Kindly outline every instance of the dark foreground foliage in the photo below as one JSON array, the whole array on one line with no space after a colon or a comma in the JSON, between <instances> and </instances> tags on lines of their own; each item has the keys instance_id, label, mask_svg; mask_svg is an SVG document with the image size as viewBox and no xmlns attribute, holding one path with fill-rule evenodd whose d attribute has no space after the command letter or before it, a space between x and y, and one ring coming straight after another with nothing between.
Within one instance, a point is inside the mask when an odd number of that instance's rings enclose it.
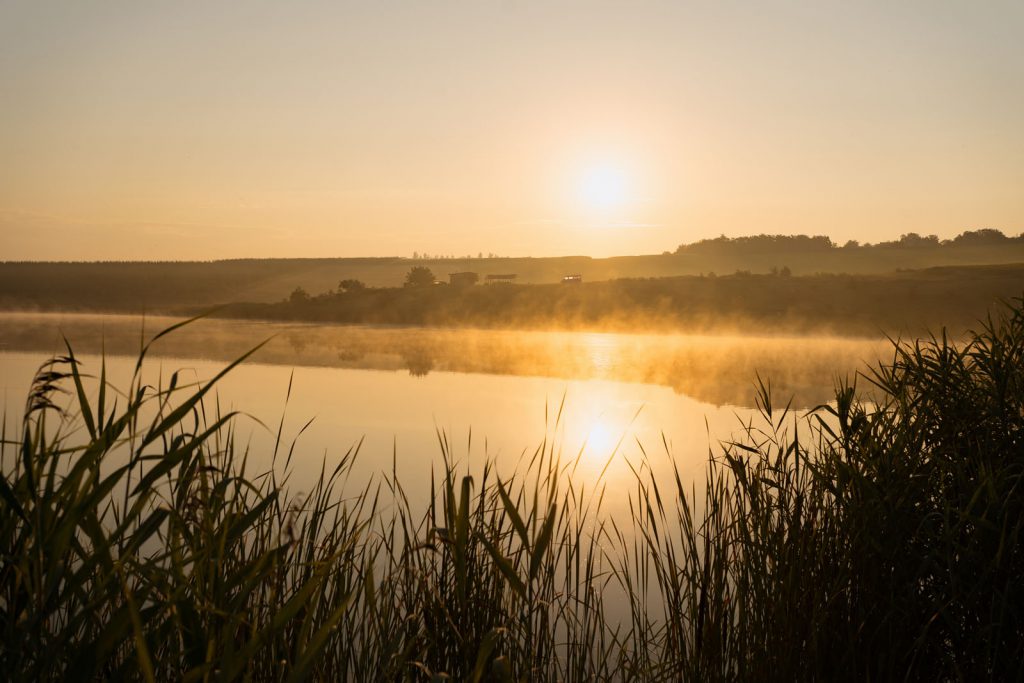
<instances>
[{"instance_id":1,"label":"dark foreground foliage","mask_svg":"<svg viewBox=\"0 0 1024 683\"><path fill-rule=\"evenodd\" d=\"M412 510L394 473L356 494L341 486L355 451L321 474L318 486L302 498L288 495L289 451L266 473L247 473L245 448L235 441L232 417L211 405L211 386L182 386L177 375L157 387L144 384L140 368L127 392L114 394L100 369L98 381L86 381L72 352L40 370L17 434L4 434L0 510L0 668L10 679L331 680L1019 680L1024 674L1024 551L1024 309L1019 301L962 345L941 337L895 346L892 361L860 378L873 385L870 403L851 385L838 386L834 403L806 417L772 409L769 389L761 385L762 418L740 443L725 444L711 457L702 497L679 474L671 487L651 476L646 457L635 463L628 519L603 516L601 491L585 491L573 479L574 460L560 461L556 448L546 442L507 479L488 469L476 480L457 477L446 439L440 439L449 465L437 477L428 509ZM69 391L71 408L57 407L60 388ZM611 602L621 592L621 613Z\"/></svg>"}]
</instances>

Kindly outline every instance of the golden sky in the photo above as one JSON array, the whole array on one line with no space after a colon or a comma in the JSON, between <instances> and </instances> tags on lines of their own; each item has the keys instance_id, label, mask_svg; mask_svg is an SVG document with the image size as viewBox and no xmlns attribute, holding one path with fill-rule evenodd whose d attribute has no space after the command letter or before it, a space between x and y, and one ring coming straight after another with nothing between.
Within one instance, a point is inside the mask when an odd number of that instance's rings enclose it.
<instances>
[{"instance_id":1,"label":"golden sky","mask_svg":"<svg viewBox=\"0 0 1024 683\"><path fill-rule=\"evenodd\" d=\"M969 228L994 227L1016 235L1024 224L1024 2L747 2L506 0L327 2L59 2L4 0L0 10L0 259L152 259L496 253L518 255L657 253L700 238L765 232L827 234L838 240L880 241L911 231L948 237Z\"/></svg>"}]
</instances>

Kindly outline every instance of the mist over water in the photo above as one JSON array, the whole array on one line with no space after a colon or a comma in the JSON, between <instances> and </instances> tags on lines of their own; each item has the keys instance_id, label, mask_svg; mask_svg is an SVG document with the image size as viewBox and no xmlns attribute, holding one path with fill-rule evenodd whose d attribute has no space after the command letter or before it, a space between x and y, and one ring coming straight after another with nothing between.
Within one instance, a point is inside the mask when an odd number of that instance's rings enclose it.
<instances>
[{"instance_id":1,"label":"mist over water","mask_svg":"<svg viewBox=\"0 0 1024 683\"><path fill-rule=\"evenodd\" d=\"M844 337L764 336L689 334L632 334L601 332L558 332L327 325L230 320L200 319L161 339L152 351L160 357L231 361L266 339L251 362L275 365L393 371L420 378L438 372L603 381L657 385L708 404L753 407L755 378L770 380L777 397L799 408L810 408L830 400L835 380L878 360L890 347L888 340ZM135 356L142 340L177 322L179 318L68 314L8 314L0 331L0 351L63 352L63 337L69 338L77 352Z\"/></svg>"},{"instance_id":2,"label":"mist over water","mask_svg":"<svg viewBox=\"0 0 1024 683\"><path fill-rule=\"evenodd\" d=\"M631 334L361 327L202 319L177 330L154 344L147 366L147 381L156 384L180 368L182 381L204 382L261 341L269 342L222 381L213 399L222 410L241 409L239 434L249 445L250 471L266 471L281 417L286 448L297 437L290 484L300 491L309 486L326 460L329 466L358 444L361 456L352 474L356 488L392 467L420 484L409 489L410 499L426 502L430 472L442 465L440 439L446 439L460 465L471 471L492 459L500 470L511 472L545 440L557 442L567 462L578 457L573 476L588 485L630 483L630 466L648 454L648 465L670 477L673 462L693 481L700 484L709 449L720 440L730 440L753 418L756 377L771 383L775 403L803 411L830 400L834 381L878 360L890 345L883 340L838 338ZM51 355L65 353L63 338L69 339L87 374L98 375L103 352L113 386L127 385L142 338L149 338L179 319L96 315L6 314L0 330L0 375L10 428L36 369Z\"/></svg>"}]
</instances>

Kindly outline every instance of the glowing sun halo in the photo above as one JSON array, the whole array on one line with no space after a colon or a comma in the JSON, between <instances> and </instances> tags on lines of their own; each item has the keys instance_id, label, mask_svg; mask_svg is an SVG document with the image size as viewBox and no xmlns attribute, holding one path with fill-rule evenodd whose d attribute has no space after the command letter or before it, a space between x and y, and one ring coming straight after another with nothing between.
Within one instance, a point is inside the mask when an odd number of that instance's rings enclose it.
<instances>
[{"instance_id":1,"label":"glowing sun halo","mask_svg":"<svg viewBox=\"0 0 1024 683\"><path fill-rule=\"evenodd\" d=\"M584 207L592 211L607 212L623 207L629 199L629 184L625 173L618 167L608 164L589 166L580 177L578 189L580 200Z\"/></svg>"},{"instance_id":2,"label":"glowing sun halo","mask_svg":"<svg viewBox=\"0 0 1024 683\"><path fill-rule=\"evenodd\" d=\"M609 426L598 420L591 424L586 436L586 444L589 451L598 455L609 455L616 444L617 440Z\"/></svg>"}]
</instances>

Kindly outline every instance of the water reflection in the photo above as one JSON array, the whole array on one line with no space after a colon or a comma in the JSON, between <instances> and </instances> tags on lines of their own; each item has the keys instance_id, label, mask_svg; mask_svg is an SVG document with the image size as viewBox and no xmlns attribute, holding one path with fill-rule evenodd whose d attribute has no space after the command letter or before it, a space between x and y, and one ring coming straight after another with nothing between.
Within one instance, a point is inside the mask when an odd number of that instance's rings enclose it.
<instances>
[{"instance_id":1,"label":"water reflection","mask_svg":"<svg viewBox=\"0 0 1024 683\"><path fill-rule=\"evenodd\" d=\"M614 449L616 445L616 438L609 426L604 421L599 419L593 422L586 432L585 447L593 450L597 452L605 452L610 454Z\"/></svg>"},{"instance_id":2,"label":"water reflection","mask_svg":"<svg viewBox=\"0 0 1024 683\"><path fill-rule=\"evenodd\" d=\"M709 404L752 407L755 376L770 378L778 397L793 398L795 407L808 408L830 400L835 379L877 359L889 344L879 340L839 338L767 337L392 328L275 323L202 319L161 340L156 350L161 356L229 361L264 339L273 337L252 359L256 362L285 365L405 371L418 378L436 371L542 377L579 380L590 379L660 385ZM0 350L53 352L62 349L61 333L73 341L77 352L134 355L138 351L143 320L129 316L3 314L0 326ZM168 318L149 318L144 325L149 335L176 321Z\"/></svg>"},{"instance_id":3,"label":"water reflection","mask_svg":"<svg viewBox=\"0 0 1024 683\"><path fill-rule=\"evenodd\" d=\"M416 379L403 372L245 363L227 375L209 397L207 410L242 411L235 424L237 442L244 445L249 473L260 474L275 466L273 458L278 424L282 424L282 449L288 453L293 439L298 438L287 479L292 492L309 492L324 462L330 470L355 444L362 444L344 489L351 494L378 480L381 472L398 471L412 507L423 510L429 501L431 476L444 468L438 433L448 442L447 455L458 471L480 478L485 461L504 477L523 469L543 444L554 453L580 493L591 495L606 487L617 495L607 496L603 508L608 515L629 514L625 491L631 488L634 470L648 469L670 483L674 465L699 487L709 444L708 424L713 438L728 439L738 428L736 409L716 408L658 386L602 381L434 372ZM7 407L7 429L15 431L21 403L42 356L39 352L0 352L0 375ZM182 381L203 383L221 371L223 362L188 359L163 359L153 356L144 371L147 383L155 384L171 370L182 369ZM114 388L125 390L135 366L131 357L115 356L106 358L107 377ZM87 354L79 356L89 392L94 396L101 357ZM76 400L71 393L58 396L65 406ZM643 444L651 457L647 462L638 444ZM671 449L667 452L660 447L663 435Z\"/></svg>"},{"instance_id":4,"label":"water reflection","mask_svg":"<svg viewBox=\"0 0 1024 683\"><path fill-rule=\"evenodd\" d=\"M428 375L435 366L435 361L433 356L431 350L424 348L409 348L402 351L401 355L406 366L411 376L420 377Z\"/></svg>"},{"instance_id":5,"label":"water reflection","mask_svg":"<svg viewBox=\"0 0 1024 683\"><path fill-rule=\"evenodd\" d=\"M270 466L274 437L263 425L278 425L284 412L284 443L302 432L290 481L293 490L307 490L325 458L330 467L357 442L364 445L351 479L359 489L380 472L394 468L407 477L411 503L426 505L431 474L443 466L437 435L445 437L459 469L479 475L484 461L492 461L499 473L509 473L531 457L541 444L554 444L569 473L589 493L604 487L619 494L630 488L634 471L648 471L660 481L673 482L675 467L699 496L709 446L738 435L741 423L757 420L752 411L755 372L772 378L779 399L795 395L795 407L809 407L830 399L833 377L853 370L886 347L884 343L863 340L556 333L366 328L202 320L161 339L150 354L148 382L182 368L184 378L204 381L263 339L274 337L250 360L227 375L212 398L225 410L237 409L256 419L240 418L239 440L247 443L254 472ZM62 334L70 338L86 372L98 374L101 350L106 349L108 374L115 386L126 387L141 342L140 319L114 316L5 315L0 320L0 378L11 429L35 369L48 355L64 352ZM625 495L610 495L604 502L607 515L628 514ZM147 337L174 322L167 318L146 321Z\"/></svg>"}]
</instances>

